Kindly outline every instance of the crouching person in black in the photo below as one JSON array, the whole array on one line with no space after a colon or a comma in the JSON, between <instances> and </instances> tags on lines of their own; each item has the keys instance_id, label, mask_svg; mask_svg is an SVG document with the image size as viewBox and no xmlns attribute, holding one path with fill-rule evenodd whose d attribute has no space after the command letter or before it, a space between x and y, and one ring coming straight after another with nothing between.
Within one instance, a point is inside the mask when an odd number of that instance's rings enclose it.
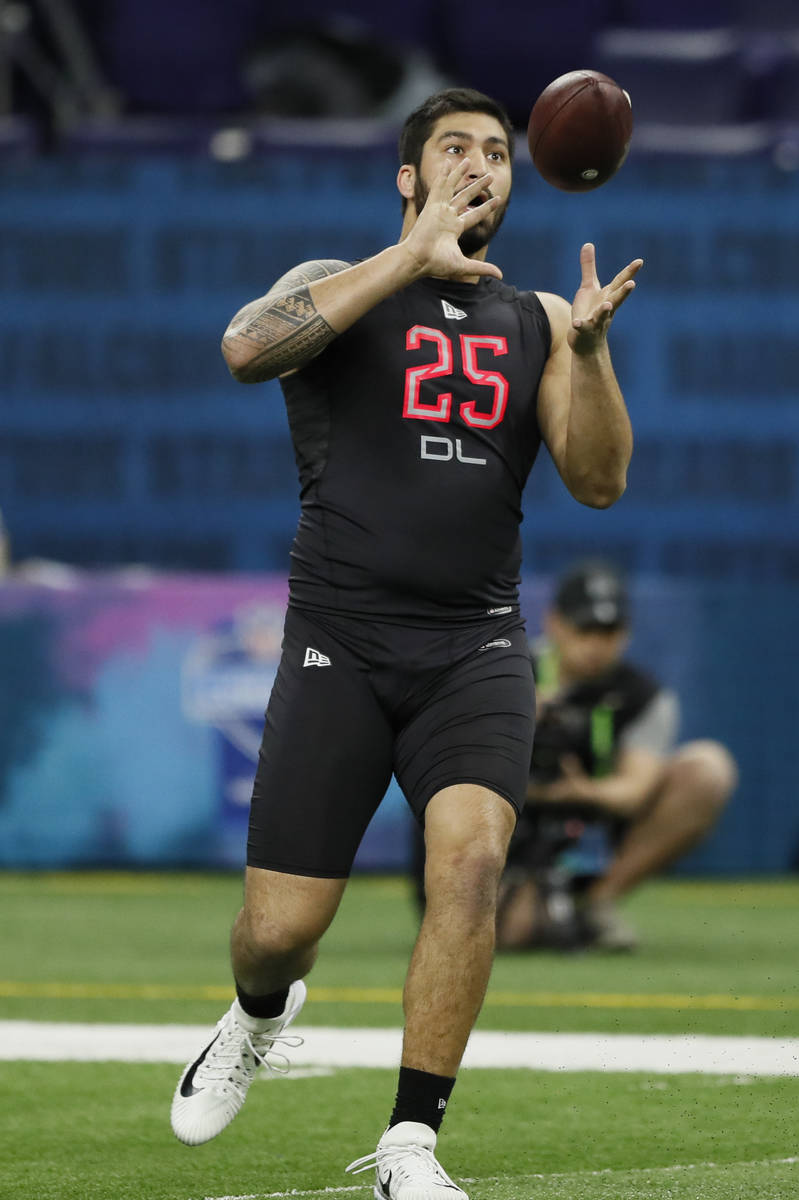
<instances>
[{"instance_id":1,"label":"crouching person in black","mask_svg":"<svg viewBox=\"0 0 799 1200\"><path fill-rule=\"evenodd\" d=\"M698 843L714 825L737 783L735 760L721 744L706 739L675 746L680 707L676 694L624 659L629 633L629 602L623 579L610 564L596 562L579 565L561 579L545 623L545 639L534 650L538 714L527 800L511 844L498 917L498 949L599 947L610 950L634 950L638 935L616 906L620 898Z\"/></svg>"}]
</instances>

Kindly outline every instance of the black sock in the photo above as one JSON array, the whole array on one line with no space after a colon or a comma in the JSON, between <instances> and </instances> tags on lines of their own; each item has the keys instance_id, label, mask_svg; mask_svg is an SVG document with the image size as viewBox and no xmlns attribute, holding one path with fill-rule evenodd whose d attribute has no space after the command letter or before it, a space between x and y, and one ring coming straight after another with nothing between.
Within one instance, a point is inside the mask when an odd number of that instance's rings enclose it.
<instances>
[{"instance_id":1,"label":"black sock","mask_svg":"<svg viewBox=\"0 0 799 1200\"><path fill-rule=\"evenodd\" d=\"M413 1121L425 1124L437 1132L442 1122L448 1100L455 1083L455 1077L446 1077L406 1067L400 1067L397 1095L393 1112L389 1122L390 1127L404 1121Z\"/></svg>"},{"instance_id":2,"label":"black sock","mask_svg":"<svg viewBox=\"0 0 799 1200\"><path fill-rule=\"evenodd\" d=\"M287 988L265 995L253 996L244 991L236 981L236 991L240 1006L247 1015L256 1018L271 1018L280 1016L285 1010L289 989Z\"/></svg>"}]
</instances>

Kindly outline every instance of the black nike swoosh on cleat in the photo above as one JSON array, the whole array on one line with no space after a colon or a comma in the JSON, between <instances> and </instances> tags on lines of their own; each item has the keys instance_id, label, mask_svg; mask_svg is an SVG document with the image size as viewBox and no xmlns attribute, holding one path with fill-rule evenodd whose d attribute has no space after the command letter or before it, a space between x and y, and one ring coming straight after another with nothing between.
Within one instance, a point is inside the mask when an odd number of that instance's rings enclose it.
<instances>
[{"instance_id":1,"label":"black nike swoosh on cleat","mask_svg":"<svg viewBox=\"0 0 799 1200\"><path fill-rule=\"evenodd\" d=\"M200 1055L190 1067L180 1085L180 1095L187 1097L197 1094L201 1089L195 1088L192 1083L196 1071L206 1057L209 1051L219 1037L218 1033L215 1038L207 1045Z\"/></svg>"},{"instance_id":2,"label":"black nike swoosh on cleat","mask_svg":"<svg viewBox=\"0 0 799 1200\"><path fill-rule=\"evenodd\" d=\"M390 1196L389 1189L392 1177L392 1173L390 1170L385 1179L386 1180L381 1179L379 1173L378 1173L377 1177L380 1188L385 1200L390 1200Z\"/></svg>"}]
</instances>

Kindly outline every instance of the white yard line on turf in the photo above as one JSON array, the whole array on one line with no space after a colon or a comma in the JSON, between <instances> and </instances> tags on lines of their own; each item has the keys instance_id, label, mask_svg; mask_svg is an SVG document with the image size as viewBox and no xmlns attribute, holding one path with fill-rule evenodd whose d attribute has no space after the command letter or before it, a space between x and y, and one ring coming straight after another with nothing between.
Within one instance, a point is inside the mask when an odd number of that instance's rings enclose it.
<instances>
[{"instance_id":1,"label":"white yard line on turf","mask_svg":"<svg viewBox=\"0 0 799 1200\"><path fill-rule=\"evenodd\" d=\"M799 1039L689 1035L568 1034L477 1031L471 1037L464 1060L465 1068L522 1068L551 1071L640 1072L666 1074L695 1072L720 1075L799 1076ZM0 1021L0 1061L101 1061L185 1064L209 1041L210 1026L51 1023L47 1022ZM399 1060L401 1032L397 1029L311 1027L290 1030L304 1038L304 1044L290 1052L292 1065L301 1068L395 1067Z\"/></svg>"},{"instance_id":2,"label":"white yard line on turf","mask_svg":"<svg viewBox=\"0 0 799 1200\"><path fill-rule=\"evenodd\" d=\"M218 1197L205 1197L204 1200L282 1200L289 1197L320 1196L358 1192L371 1185L365 1183L361 1185L338 1187L327 1187L315 1190L292 1190L288 1192L280 1192Z\"/></svg>"},{"instance_id":3,"label":"white yard line on turf","mask_svg":"<svg viewBox=\"0 0 799 1200\"><path fill-rule=\"evenodd\" d=\"M481 1183L492 1183L533 1180L541 1181L578 1179L587 1177L656 1175L698 1170L721 1170L732 1167L765 1168L799 1163L799 1157L782 1158L752 1161L738 1161L726 1163L706 1162L668 1165L656 1167L628 1168L608 1168L570 1172L545 1173L484 1177L479 1180L463 1178L459 1181L466 1184ZM359 1186L329 1187L313 1190L300 1190L214 1197L206 1196L203 1200L288 1200L300 1197L313 1197L356 1192L369 1185Z\"/></svg>"}]
</instances>

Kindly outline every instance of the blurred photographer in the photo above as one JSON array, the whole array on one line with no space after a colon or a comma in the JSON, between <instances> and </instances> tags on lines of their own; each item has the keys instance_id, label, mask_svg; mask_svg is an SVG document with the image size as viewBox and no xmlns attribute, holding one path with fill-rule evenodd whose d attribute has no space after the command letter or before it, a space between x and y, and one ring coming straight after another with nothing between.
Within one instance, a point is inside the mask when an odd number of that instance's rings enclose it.
<instances>
[{"instance_id":1,"label":"blurred photographer","mask_svg":"<svg viewBox=\"0 0 799 1200\"><path fill-rule=\"evenodd\" d=\"M537 689L537 722L527 802L510 847L498 919L497 948L594 946L610 950L634 950L638 935L617 909L617 900L697 844L715 824L736 784L738 774L732 757L721 744L706 739L675 747L679 716L678 696L624 658L629 639L629 600L623 577L610 563L590 562L576 566L561 579L545 621L545 638L533 649Z\"/></svg>"}]
</instances>

